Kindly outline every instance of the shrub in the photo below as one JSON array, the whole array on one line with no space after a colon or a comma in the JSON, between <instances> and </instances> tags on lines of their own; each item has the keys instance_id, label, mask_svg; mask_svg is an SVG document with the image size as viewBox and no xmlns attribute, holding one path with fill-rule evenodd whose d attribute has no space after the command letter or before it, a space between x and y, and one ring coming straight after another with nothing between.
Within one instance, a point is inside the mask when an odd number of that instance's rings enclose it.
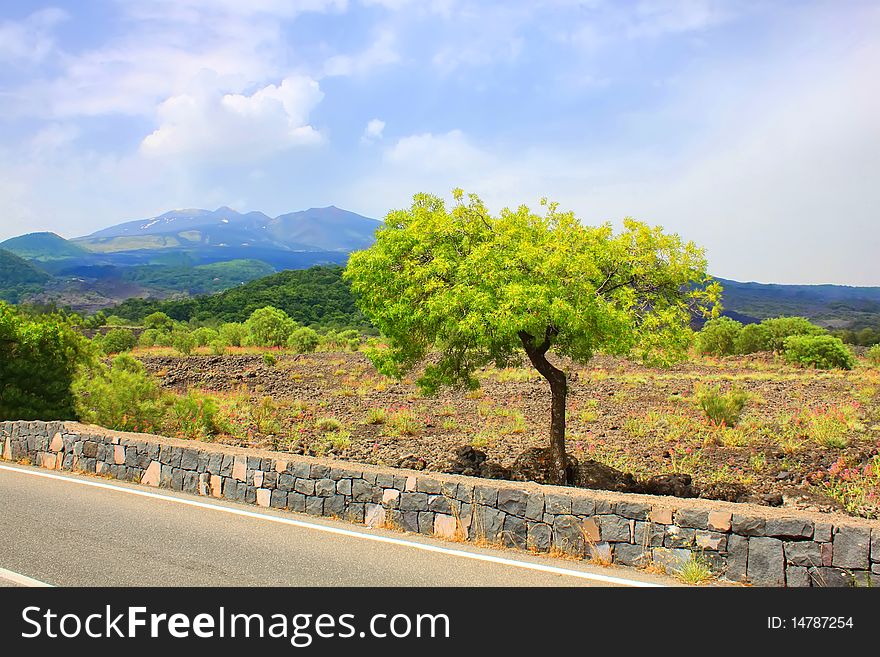
<instances>
[{"instance_id":1,"label":"shrub","mask_svg":"<svg viewBox=\"0 0 880 657\"><path fill-rule=\"evenodd\" d=\"M709 320L697 334L696 343L697 350L703 354L718 356L731 355L735 353L737 340L743 327L741 323L726 316L722 316L717 318Z\"/></svg>"},{"instance_id":2,"label":"shrub","mask_svg":"<svg viewBox=\"0 0 880 657\"><path fill-rule=\"evenodd\" d=\"M209 345L214 340L218 339L219 335L217 330L207 327L201 327L196 329L192 333L192 335L196 345L201 347Z\"/></svg>"},{"instance_id":3,"label":"shrub","mask_svg":"<svg viewBox=\"0 0 880 657\"><path fill-rule=\"evenodd\" d=\"M288 340L288 347L298 353L310 353L315 351L319 343L319 337L316 331L307 327L301 327L292 332Z\"/></svg>"},{"instance_id":4,"label":"shrub","mask_svg":"<svg viewBox=\"0 0 880 657\"><path fill-rule=\"evenodd\" d=\"M736 339L735 347L735 351L740 354L749 354L771 350L770 341L770 336L767 327L761 324L749 324L744 326Z\"/></svg>"},{"instance_id":5,"label":"shrub","mask_svg":"<svg viewBox=\"0 0 880 657\"><path fill-rule=\"evenodd\" d=\"M272 367L276 365L277 361L277 357L272 353L264 352L262 356L263 363L268 367Z\"/></svg>"},{"instance_id":6,"label":"shrub","mask_svg":"<svg viewBox=\"0 0 880 657\"><path fill-rule=\"evenodd\" d=\"M100 364L83 372L73 386L79 416L85 421L113 429L128 431L154 431L159 427L163 413L163 394L157 382L147 374L143 364L129 354L121 354L114 358L109 367Z\"/></svg>"},{"instance_id":7,"label":"shrub","mask_svg":"<svg viewBox=\"0 0 880 657\"><path fill-rule=\"evenodd\" d=\"M375 425L384 424L386 420L386 413L384 409L380 408L372 408L368 411L365 423L369 425Z\"/></svg>"},{"instance_id":8,"label":"shrub","mask_svg":"<svg viewBox=\"0 0 880 657\"><path fill-rule=\"evenodd\" d=\"M138 339L138 346L147 348L155 346L160 335L160 331L154 328L150 328L143 331Z\"/></svg>"},{"instance_id":9,"label":"shrub","mask_svg":"<svg viewBox=\"0 0 880 657\"><path fill-rule=\"evenodd\" d=\"M335 418L329 417L321 417L316 420L315 424L315 428L321 431L334 431L342 428L341 422Z\"/></svg>"},{"instance_id":10,"label":"shrub","mask_svg":"<svg viewBox=\"0 0 880 657\"><path fill-rule=\"evenodd\" d=\"M24 316L10 305L0 302L0 420L71 419L76 418L76 404L72 386L80 368L94 363L94 351L89 342L77 332L68 320L58 315Z\"/></svg>"},{"instance_id":11,"label":"shrub","mask_svg":"<svg viewBox=\"0 0 880 657\"><path fill-rule=\"evenodd\" d=\"M124 328L113 328L104 335L97 339L97 343L104 353L110 355L129 351L134 348L137 342L131 330Z\"/></svg>"},{"instance_id":12,"label":"shrub","mask_svg":"<svg viewBox=\"0 0 880 657\"><path fill-rule=\"evenodd\" d=\"M722 392L720 386L706 387L700 386L695 393L695 399L708 418L718 425L733 427L739 422L746 404L751 396L740 388L733 388L726 393Z\"/></svg>"},{"instance_id":13,"label":"shrub","mask_svg":"<svg viewBox=\"0 0 880 657\"><path fill-rule=\"evenodd\" d=\"M190 391L183 395L177 396L171 406L172 429L178 434L189 439L196 439L203 440L218 433L218 405L213 398Z\"/></svg>"},{"instance_id":14,"label":"shrub","mask_svg":"<svg viewBox=\"0 0 880 657\"><path fill-rule=\"evenodd\" d=\"M784 357L788 362L805 367L813 367L819 369L831 369L836 368L850 370L855 364L855 359L852 353L840 339L829 335L793 335L784 340Z\"/></svg>"},{"instance_id":15,"label":"shrub","mask_svg":"<svg viewBox=\"0 0 880 657\"><path fill-rule=\"evenodd\" d=\"M219 337L225 345L241 347L247 335L247 330L243 323L226 323L220 326L219 331Z\"/></svg>"},{"instance_id":16,"label":"shrub","mask_svg":"<svg viewBox=\"0 0 880 657\"><path fill-rule=\"evenodd\" d=\"M181 354L186 355L191 354L196 345L194 337L187 331L179 331L172 335L172 347Z\"/></svg>"},{"instance_id":17,"label":"shrub","mask_svg":"<svg viewBox=\"0 0 880 657\"><path fill-rule=\"evenodd\" d=\"M209 346L212 354L215 355L223 355L226 350L225 348L226 346L222 340L218 339L212 341Z\"/></svg>"},{"instance_id":18,"label":"shrub","mask_svg":"<svg viewBox=\"0 0 880 657\"><path fill-rule=\"evenodd\" d=\"M142 323L145 329L155 329L160 331L171 332L174 326L174 320L172 319L166 314L162 312L154 312L144 318Z\"/></svg>"},{"instance_id":19,"label":"shrub","mask_svg":"<svg viewBox=\"0 0 880 657\"><path fill-rule=\"evenodd\" d=\"M880 365L880 345L875 345L866 351L866 357L869 362L874 365Z\"/></svg>"},{"instance_id":20,"label":"shrub","mask_svg":"<svg viewBox=\"0 0 880 657\"><path fill-rule=\"evenodd\" d=\"M785 350L785 340L792 336L803 335L807 336L824 334L825 330L813 324L807 319L803 317L779 317L764 320L761 324L766 330L768 349L780 353Z\"/></svg>"},{"instance_id":21,"label":"shrub","mask_svg":"<svg viewBox=\"0 0 880 657\"><path fill-rule=\"evenodd\" d=\"M250 344L257 346L285 346L290 335L297 327L296 323L283 310L270 306L268 306L254 311L245 324L248 333Z\"/></svg>"}]
</instances>

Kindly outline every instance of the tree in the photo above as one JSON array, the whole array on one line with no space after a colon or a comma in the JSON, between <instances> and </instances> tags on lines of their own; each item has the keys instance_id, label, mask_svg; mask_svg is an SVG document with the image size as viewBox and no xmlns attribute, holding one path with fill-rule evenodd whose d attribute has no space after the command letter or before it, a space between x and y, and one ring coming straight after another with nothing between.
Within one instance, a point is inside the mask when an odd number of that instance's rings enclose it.
<instances>
[{"instance_id":1,"label":"tree","mask_svg":"<svg viewBox=\"0 0 880 657\"><path fill-rule=\"evenodd\" d=\"M429 395L443 385L474 389L480 385L473 371L491 363L501 367L522 363L523 354L549 384L551 395L550 432L551 482L566 483L565 422L568 375L548 354L584 363L598 351L615 354L633 354L650 363L669 363L684 357L692 339L689 323L693 307L709 313L721 289L706 278L703 251L677 237L627 218L623 232L616 235L609 223L596 227L583 226L572 213L558 211L556 204L547 204L547 214L537 215L524 206L491 217L478 197L455 190L455 206L449 211L440 198L418 193L410 209L390 212L372 248L351 254L346 271L361 310L386 337L388 348L367 353L381 373L399 378L412 369L431 351L439 352L418 382Z\"/></svg>"},{"instance_id":2,"label":"tree","mask_svg":"<svg viewBox=\"0 0 880 657\"><path fill-rule=\"evenodd\" d=\"M282 310L271 306L267 306L253 312L245 324L249 334L251 344L255 346L264 346L268 347L285 345L291 333L297 328L297 324Z\"/></svg>"},{"instance_id":3,"label":"tree","mask_svg":"<svg viewBox=\"0 0 880 657\"><path fill-rule=\"evenodd\" d=\"M735 349L736 353L743 354L751 354L770 350L770 337L766 326L759 324L748 324L743 326L736 339Z\"/></svg>"},{"instance_id":4,"label":"tree","mask_svg":"<svg viewBox=\"0 0 880 657\"><path fill-rule=\"evenodd\" d=\"M94 353L90 343L75 330L68 320L58 315L24 316L11 306L0 302L0 420L54 420L75 418L74 398L71 387L80 368L94 361Z\"/></svg>"},{"instance_id":5,"label":"tree","mask_svg":"<svg viewBox=\"0 0 880 657\"><path fill-rule=\"evenodd\" d=\"M780 353L785 350L785 342L788 337L800 335L821 335L826 333L825 329L813 324L807 319L803 317L777 317L763 320L761 323L767 331L769 349L775 352Z\"/></svg>"},{"instance_id":6,"label":"tree","mask_svg":"<svg viewBox=\"0 0 880 657\"><path fill-rule=\"evenodd\" d=\"M301 327L292 332L288 340L288 347L299 353L310 353L315 351L319 343L319 337L316 331L308 327Z\"/></svg>"},{"instance_id":7,"label":"tree","mask_svg":"<svg viewBox=\"0 0 880 657\"><path fill-rule=\"evenodd\" d=\"M157 311L146 316L143 320L143 326L147 329L156 329L160 331L169 332L174 328L174 320L164 313Z\"/></svg>"},{"instance_id":8,"label":"tree","mask_svg":"<svg viewBox=\"0 0 880 657\"><path fill-rule=\"evenodd\" d=\"M115 354L132 350L138 342L131 330L123 328L113 328L104 335L96 340L102 350L107 354Z\"/></svg>"}]
</instances>

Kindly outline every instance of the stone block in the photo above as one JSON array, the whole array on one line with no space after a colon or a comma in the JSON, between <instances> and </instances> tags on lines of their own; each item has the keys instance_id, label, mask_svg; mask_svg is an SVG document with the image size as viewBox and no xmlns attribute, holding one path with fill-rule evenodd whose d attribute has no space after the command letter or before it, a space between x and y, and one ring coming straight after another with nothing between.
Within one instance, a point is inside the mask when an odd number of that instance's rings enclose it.
<instances>
[{"instance_id":1,"label":"stone block","mask_svg":"<svg viewBox=\"0 0 880 657\"><path fill-rule=\"evenodd\" d=\"M552 531L551 526L543 523L533 522L528 522L527 547L538 552L547 552L550 548L552 537Z\"/></svg>"},{"instance_id":2,"label":"stone block","mask_svg":"<svg viewBox=\"0 0 880 657\"><path fill-rule=\"evenodd\" d=\"M783 542L779 539L767 537L751 537L749 541L749 548L747 572L748 579L756 586L785 586L785 562Z\"/></svg>"},{"instance_id":3,"label":"stone block","mask_svg":"<svg viewBox=\"0 0 880 657\"><path fill-rule=\"evenodd\" d=\"M871 529L852 526L841 526L833 536L833 549L832 566L840 568L867 570L870 566Z\"/></svg>"},{"instance_id":4,"label":"stone block","mask_svg":"<svg viewBox=\"0 0 880 657\"><path fill-rule=\"evenodd\" d=\"M816 567L823 565L821 550L820 545L812 541L794 541L792 542L786 542L784 548L786 560L788 564L793 566Z\"/></svg>"},{"instance_id":5,"label":"stone block","mask_svg":"<svg viewBox=\"0 0 880 657\"><path fill-rule=\"evenodd\" d=\"M258 506L271 507L272 491L268 489L258 488L256 490L256 503Z\"/></svg>"},{"instance_id":6,"label":"stone block","mask_svg":"<svg viewBox=\"0 0 880 657\"><path fill-rule=\"evenodd\" d=\"M498 491L497 506L500 510L508 514L521 517L525 516L529 496L526 491L509 488L503 488Z\"/></svg>"},{"instance_id":7,"label":"stone block","mask_svg":"<svg viewBox=\"0 0 880 657\"><path fill-rule=\"evenodd\" d=\"M732 524L732 513L728 512L710 512L707 520L708 529L719 532L725 533L730 532Z\"/></svg>"},{"instance_id":8,"label":"stone block","mask_svg":"<svg viewBox=\"0 0 880 657\"><path fill-rule=\"evenodd\" d=\"M789 518L771 518L766 521L765 530L765 535L778 538L786 538L795 539L799 538L806 539L812 538L813 534L813 523L807 519Z\"/></svg>"}]
</instances>

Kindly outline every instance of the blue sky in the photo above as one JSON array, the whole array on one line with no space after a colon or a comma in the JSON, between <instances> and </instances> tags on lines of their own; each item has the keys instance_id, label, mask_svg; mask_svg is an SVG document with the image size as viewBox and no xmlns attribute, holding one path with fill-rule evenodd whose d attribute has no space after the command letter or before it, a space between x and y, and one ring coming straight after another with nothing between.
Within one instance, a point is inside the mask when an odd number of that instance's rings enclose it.
<instances>
[{"instance_id":1,"label":"blue sky","mask_svg":"<svg viewBox=\"0 0 880 657\"><path fill-rule=\"evenodd\" d=\"M378 218L422 190L446 196L457 185L481 195L495 210L550 197L589 224L631 216L666 227L706 246L713 274L744 280L880 285L880 3L875 1L557 0L467 2L456 0L100 0L50 4L12 0L0 5L0 239L32 230L52 230L70 238L119 222L185 207L256 209L272 214L332 204Z\"/></svg>"}]
</instances>

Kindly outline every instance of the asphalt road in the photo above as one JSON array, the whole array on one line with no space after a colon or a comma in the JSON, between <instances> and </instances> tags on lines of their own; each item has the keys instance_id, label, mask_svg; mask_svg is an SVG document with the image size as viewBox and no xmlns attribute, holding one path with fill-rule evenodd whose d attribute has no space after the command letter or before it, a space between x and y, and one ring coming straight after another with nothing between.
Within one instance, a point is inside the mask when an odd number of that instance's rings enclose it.
<instances>
[{"instance_id":1,"label":"asphalt road","mask_svg":"<svg viewBox=\"0 0 880 657\"><path fill-rule=\"evenodd\" d=\"M0 465L0 585L16 585L9 572L58 586L588 586L674 584L672 580L629 569L600 567L577 562L533 556L509 550L485 549L398 532L366 529L357 525L197 497L93 477L51 473L34 467Z\"/></svg>"}]
</instances>

